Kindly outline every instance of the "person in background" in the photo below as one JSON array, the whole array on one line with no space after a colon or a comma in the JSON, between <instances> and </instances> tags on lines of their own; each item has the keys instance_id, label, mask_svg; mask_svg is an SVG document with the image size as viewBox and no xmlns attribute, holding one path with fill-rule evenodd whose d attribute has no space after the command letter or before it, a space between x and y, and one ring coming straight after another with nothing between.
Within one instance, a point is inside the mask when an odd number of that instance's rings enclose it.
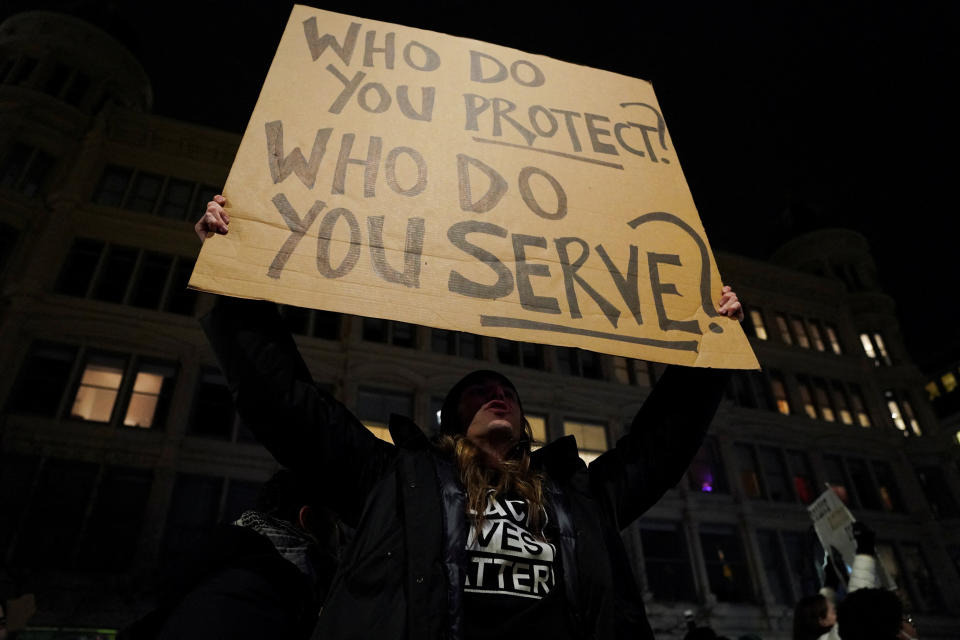
<instances>
[{"instance_id":1,"label":"person in background","mask_svg":"<svg viewBox=\"0 0 960 640\"><path fill-rule=\"evenodd\" d=\"M162 588L159 608L121 632L120 640L211 640L259 640L264 638L305 639L310 637L338 561L341 541L338 524L328 511L309 505L297 477L287 469L274 474L261 488L255 509L246 511L234 523L217 527L210 537L180 560Z\"/></svg>"},{"instance_id":2,"label":"person in background","mask_svg":"<svg viewBox=\"0 0 960 640\"><path fill-rule=\"evenodd\" d=\"M837 626L839 630L839 637L843 640L900 640L903 623L903 608L899 597L892 591L875 588L863 588L847 595L839 604L837 610Z\"/></svg>"}]
</instances>

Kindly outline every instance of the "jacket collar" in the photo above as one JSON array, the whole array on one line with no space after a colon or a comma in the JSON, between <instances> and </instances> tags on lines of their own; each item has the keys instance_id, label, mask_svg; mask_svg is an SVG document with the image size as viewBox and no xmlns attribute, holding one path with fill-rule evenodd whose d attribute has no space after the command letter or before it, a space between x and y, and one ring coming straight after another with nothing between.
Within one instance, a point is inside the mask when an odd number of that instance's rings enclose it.
<instances>
[{"instance_id":1,"label":"jacket collar","mask_svg":"<svg viewBox=\"0 0 960 640\"><path fill-rule=\"evenodd\" d=\"M398 414L391 414L388 427L391 436L395 445L403 449L416 450L420 450L429 448L430 444L427 437L416 423L408 417Z\"/></svg>"},{"instance_id":2,"label":"jacket collar","mask_svg":"<svg viewBox=\"0 0 960 640\"><path fill-rule=\"evenodd\" d=\"M574 436L570 435L558 439L542 447L531 454L533 467L545 470L549 476L556 481L563 481L569 478L576 472L585 468L585 464L579 456L576 440Z\"/></svg>"}]
</instances>

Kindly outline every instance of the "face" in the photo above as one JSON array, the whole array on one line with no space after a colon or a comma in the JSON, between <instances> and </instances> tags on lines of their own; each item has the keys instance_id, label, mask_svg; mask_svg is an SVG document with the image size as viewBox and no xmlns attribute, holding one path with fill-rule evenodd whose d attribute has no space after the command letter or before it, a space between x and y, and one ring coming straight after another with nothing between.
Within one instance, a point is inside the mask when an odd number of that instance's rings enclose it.
<instances>
[{"instance_id":1,"label":"face","mask_svg":"<svg viewBox=\"0 0 960 640\"><path fill-rule=\"evenodd\" d=\"M524 436L523 418L516 392L501 381L494 379L487 379L470 385L462 391L458 408L462 422L469 425L465 435L476 443L481 440L489 442L510 442L511 446Z\"/></svg>"},{"instance_id":2,"label":"face","mask_svg":"<svg viewBox=\"0 0 960 640\"><path fill-rule=\"evenodd\" d=\"M836 610L834 604L828 598L827 603L827 613L820 619L822 627L829 628L834 626L837 620L836 615Z\"/></svg>"}]
</instances>

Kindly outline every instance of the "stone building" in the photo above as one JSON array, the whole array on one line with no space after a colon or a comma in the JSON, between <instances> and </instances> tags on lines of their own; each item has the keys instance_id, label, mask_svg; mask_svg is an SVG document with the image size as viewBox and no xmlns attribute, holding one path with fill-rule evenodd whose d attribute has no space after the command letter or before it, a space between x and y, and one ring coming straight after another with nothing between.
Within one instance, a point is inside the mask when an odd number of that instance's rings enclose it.
<instances>
[{"instance_id":1,"label":"stone building","mask_svg":"<svg viewBox=\"0 0 960 640\"><path fill-rule=\"evenodd\" d=\"M67 16L37 12L13 16L0 26L0 357L0 546L4 578L37 595L36 625L119 627L148 610L156 568L213 523L238 516L277 465L235 418L228 392L196 321L213 299L184 288L199 248L191 226L225 178L240 136L151 115L151 81L131 54L100 29ZM924 380L903 347L891 297L878 288L867 242L854 232L824 229L786 244L767 262L719 253L720 271L750 306L745 326L764 370L736 374L707 441L682 482L624 534L658 637L682 637L686 610L728 636L754 632L767 639L789 638L793 602L813 588L806 505L828 484L878 533L880 553L927 638L960 636L960 475L953 433L940 427L923 390ZM663 367L574 349L525 344L386 321L288 307L284 312L313 374L380 436L390 411L408 415L432 428L444 393L467 369L501 369L516 382L539 438L546 440L574 433L587 460L616 442Z\"/></svg>"}]
</instances>

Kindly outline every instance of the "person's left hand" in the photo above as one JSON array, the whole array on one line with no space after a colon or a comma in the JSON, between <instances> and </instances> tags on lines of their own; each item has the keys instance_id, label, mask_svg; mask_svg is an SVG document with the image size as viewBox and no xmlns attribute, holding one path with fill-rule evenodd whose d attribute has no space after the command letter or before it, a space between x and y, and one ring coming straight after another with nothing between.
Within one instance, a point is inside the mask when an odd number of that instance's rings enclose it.
<instances>
[{"instance_id":1,"label":"person's left hand","mask_svg":"<svg viewBox=\"0 0 960 640\"><path fill-rule=\"evenodd\" d=\"M718 304L718 311L723 315L735 319L739 322L742 322L744 318L744 312L741 304L738 299L737 295L729 285L722 288L722 295Z\"/></svg>"}]
</instances>

